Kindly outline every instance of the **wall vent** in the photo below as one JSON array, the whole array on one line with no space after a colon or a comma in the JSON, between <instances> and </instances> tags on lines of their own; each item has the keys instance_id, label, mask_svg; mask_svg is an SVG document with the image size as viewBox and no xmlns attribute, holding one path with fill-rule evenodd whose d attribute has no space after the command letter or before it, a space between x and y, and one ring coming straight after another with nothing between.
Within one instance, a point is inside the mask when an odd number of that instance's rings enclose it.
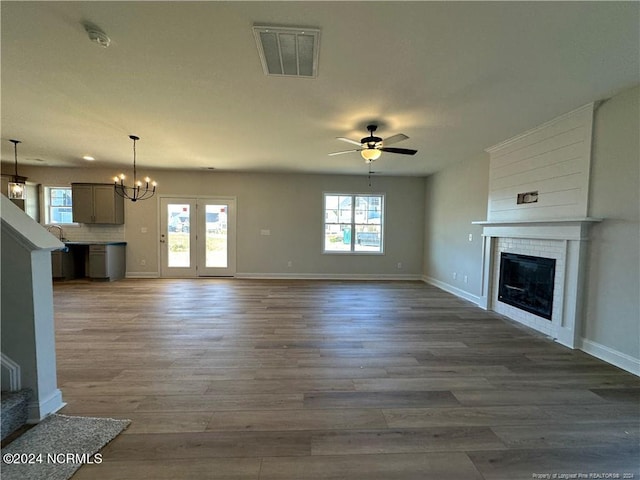
<instances>
[{"instance_id":1,"label":"wall vent","mask_svg":"<svg viewBox=\"0 0 640 480\"><path fill-rule=\"evenodd\" d=\"M313 78L317 77L318 65L320 30L316 28L263 26L254 26L253 31L265 75Z\"/></svg>"}]
</instances>

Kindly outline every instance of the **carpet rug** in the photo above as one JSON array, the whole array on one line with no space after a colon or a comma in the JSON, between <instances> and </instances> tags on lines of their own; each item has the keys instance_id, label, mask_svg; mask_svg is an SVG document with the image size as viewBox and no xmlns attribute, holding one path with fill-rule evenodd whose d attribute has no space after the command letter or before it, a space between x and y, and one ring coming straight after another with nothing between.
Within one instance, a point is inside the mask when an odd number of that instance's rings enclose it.
<instances>
[{"instance_id":1,"label":"carpet rug","mask_svg":"<svg viewBox=\"0 0 640 480\"><path fill-rule=\"evenodd\" d=\"M106 418L98 418L58 415L51 415L34 427L2 449L1 480L68 480L82 464L93 463L102 463L102 456L98 451L124 430L131 421Z\"/></svg>"}]
</instances>

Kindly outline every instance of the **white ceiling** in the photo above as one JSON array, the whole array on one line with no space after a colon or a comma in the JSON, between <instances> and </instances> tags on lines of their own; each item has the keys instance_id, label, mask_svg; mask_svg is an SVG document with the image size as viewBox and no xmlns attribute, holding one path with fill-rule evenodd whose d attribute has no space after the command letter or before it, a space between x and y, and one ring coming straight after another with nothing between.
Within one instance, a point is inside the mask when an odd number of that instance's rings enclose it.
<instances>
[{"instance_id":1,"label":"white ceiling","mask_svg":"<svg viewBox=\"0 0 640 480\"><path fill-rule=\"evenodd\" d=\"M392 175L425 175L479 154L485 148L589 102L605 98L640 82L640 3L634 2L95 2L1 2L2 161L13 161L12 137L23 141L18 150L20 164L81 167L132 166L132 144L127 135L138 134L138 167L200 169L212 167L222 171L284 171L318 173L365 173L367 167L357 153L328 157L328 153L353 147L334 138L340 136L356 139L366 136L365 126L372 121L380 125L377 134L383 138L402 132L411 138L395 146L419 150L414 157L384 153L374 166L376 172ZM252 30L254 23L321 28L319 74L316 79L269 77L263 74ZM104 29L113 42L106 50L89 40L81 22L90 21ZM93 163L81 159L83 154L96 157Z\"/></svg>"}]
</instances>

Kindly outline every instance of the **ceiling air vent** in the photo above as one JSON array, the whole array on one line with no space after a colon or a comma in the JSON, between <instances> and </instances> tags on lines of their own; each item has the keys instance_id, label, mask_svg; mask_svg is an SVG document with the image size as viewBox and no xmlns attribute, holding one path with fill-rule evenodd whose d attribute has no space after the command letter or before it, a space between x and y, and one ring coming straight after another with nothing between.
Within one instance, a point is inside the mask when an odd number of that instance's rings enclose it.
<instances>
[{"instance_id":1,"label":"ceiling air vent","mask_svg":"<svg viewBox=\"0 0 640 480\"><path fill-rule=\"evenodd\" d=\"M256 40L263 69L266 75L301 77L312 78L317 77L320 30L315 28L289 27L253 26L253 32Z\"/></svg>"}]
</instances>

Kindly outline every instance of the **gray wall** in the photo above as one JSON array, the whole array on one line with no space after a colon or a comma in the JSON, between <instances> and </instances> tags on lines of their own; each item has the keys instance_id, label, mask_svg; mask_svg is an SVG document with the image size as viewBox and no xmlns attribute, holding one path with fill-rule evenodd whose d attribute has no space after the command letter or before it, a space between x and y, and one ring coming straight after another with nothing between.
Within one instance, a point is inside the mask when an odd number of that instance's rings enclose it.
<instances>
[{"instance_id":1,"label":"gray wall","mask_svg":"<svg viewBox=\"0 0 640 480\"><path fill-rule=\"evenodd\" d=\"M604 222L592 227L588 265L586 319L583 335L586 339L640 360L640 124L640 86L621 93L600 106L595 115L594 124L594 137L591 175L590 216L604 218Z\"/></svg>"},{"instance_id":2,"label":"gray wall","mask_svg":"<svg viewBox=\"0 0 640 480\"><path fill-rule=\"evenodd\" d=\"M596 354L606 354L607 349L632 359L640 359L640 304L640 225L639 221L640 159L640 113L639 86L619 94L600 106L595 115L594 123L589 215L606 219L592 228L586 285L587 290L586 319L584 327L585 349ZM425 181L425 238L424 277L445 288L470 298L480 295L481 256L480 236L474 233L474 242L467 242L468 233L482 230L469 224L474 220L485 220L486 213L489 165L488 155L481 155L428 177ZM469 282L466 286L460 278L460 271L469 274ZM453 272L458 272L457 280L452 279Z\"/></svg>"},{"instance_id":3,"label":"gray wall","mask_svg":"<svg viewBox=\"0 0 640 480\"><path fill-rule=\"evenodd\" d=\"M472 159L425 178L425 231L424 276L430 282L455 293L462 294L472 299L482 294L481 278L482 254L482 227L470 223L474 221L486 219L488 192L489 156L483 153ZM468 283L463 282L466 274ZM472 233L472 241L468 240Z\"/></svg>"},{"instance_id":4,"label":"gray wall","mask_svg":"<svg viewBox=\"0 0 640 480\"><path fill-rule=\"evenodd\" d=\"M273 275L397 276L409 275L419 279L422 273L424 217L424 183L422 178L400 177L373 177L370 188L366 176L261 174L158 170L145 172L159 182L159 194L177 196L235 196L237 200L237 274ZM340 255L322 254L323 192L384 193L386 198L385 255ZM159 272L158 257L159 201L155 198L133 204L125 202L125 239L127 243L127 270L129 274L153 275ZM109 182L116 169L45 168L25 167L24 172L32 182L57 186L68 185L72 182ZM260 236L260 229L270 229L271 236ZM402 263L402 269L397 268L397 263ZM146 265L140 265L144 258Z\"/></svg>"}]
</instances>

